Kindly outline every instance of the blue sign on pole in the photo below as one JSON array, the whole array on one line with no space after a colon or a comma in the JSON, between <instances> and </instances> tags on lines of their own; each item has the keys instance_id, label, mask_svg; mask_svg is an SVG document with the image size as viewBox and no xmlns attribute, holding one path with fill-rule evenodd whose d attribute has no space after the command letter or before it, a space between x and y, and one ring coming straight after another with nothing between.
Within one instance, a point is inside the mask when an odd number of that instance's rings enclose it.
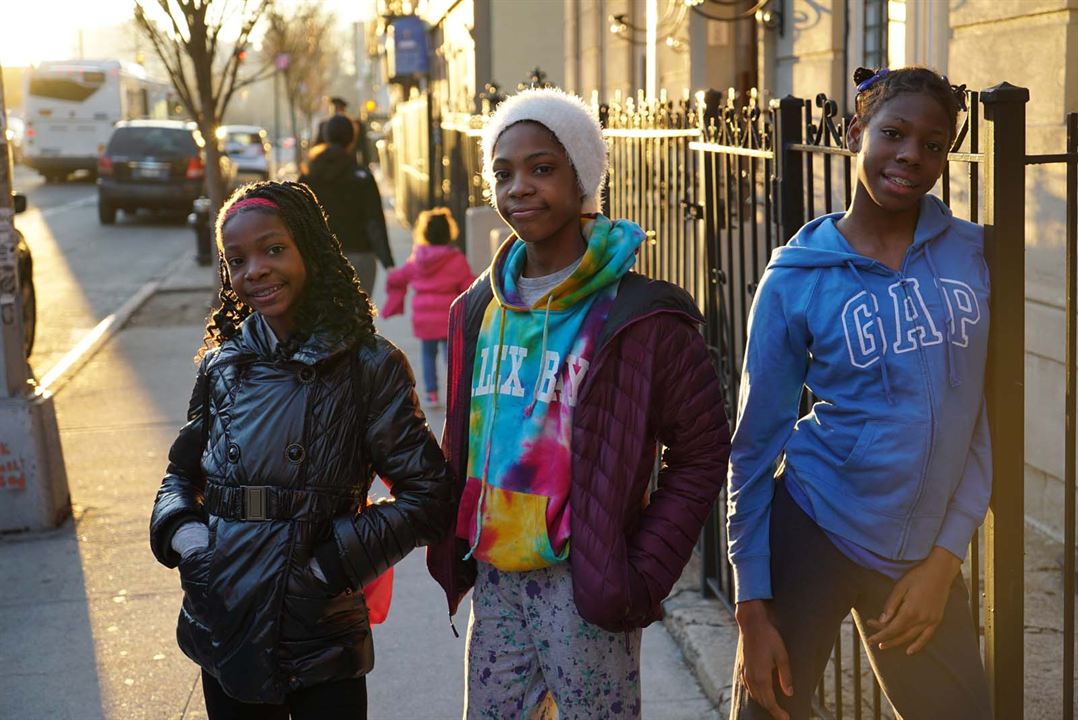
<instances>
[{"instance_id":1,"label":"blue sign on pole","mask_svg":"<svg viewBox=\"0 0 1078 720\"><path fill-rule=\"evenodd\" d=\"M389 68L391 77L416 76L428 74L429 68L428 36L424 22L417 16L407 16L394 19L390 25L391 32L388 44Z\"/></svg>"}]
</instances>

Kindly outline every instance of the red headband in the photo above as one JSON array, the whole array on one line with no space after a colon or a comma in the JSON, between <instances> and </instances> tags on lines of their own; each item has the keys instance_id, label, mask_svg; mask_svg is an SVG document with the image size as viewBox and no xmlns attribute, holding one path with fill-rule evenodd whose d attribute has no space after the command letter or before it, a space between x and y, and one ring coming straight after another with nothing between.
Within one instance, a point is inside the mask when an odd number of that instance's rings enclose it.
<instances>
[{"instance_id":1,"label":"red headband","mask_svg":"<svg viewBox=\"0 0 1078 720\"><path fill-rule=\"evenodd\" d=\"M279 206L271 200L259 197L248 197L236 202L229 207L225 215L224 221L226 221L238 211L245 208L257 206L266 207L275 210L279 210Z\"/></svg>"}]
</instances>

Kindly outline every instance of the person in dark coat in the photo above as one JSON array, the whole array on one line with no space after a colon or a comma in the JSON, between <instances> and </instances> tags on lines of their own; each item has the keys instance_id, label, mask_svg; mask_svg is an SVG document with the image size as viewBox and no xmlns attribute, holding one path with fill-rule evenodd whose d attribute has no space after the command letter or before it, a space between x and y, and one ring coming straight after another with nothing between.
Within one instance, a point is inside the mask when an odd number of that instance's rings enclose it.
<instances>
[{"instance_id":1,"label":"person in dark coat","mask_svg":"<svg viewBox=\"0 0 1078 720\"><path fill-rule=\"evenodd\" d=\"M312 150L308 171L298 179L311 187L328 216L330 228L339 240L345 253L355 268L362 288L368 293L372 292L377 273L377 261L387 269L395 266L389 245L381 196L376 182L369 168L357 164L353 153L349 148L354 138L354 125L346 116L335 116L327 121L326 134L328 141Z\"/></svg>"},{"instance_id":2,"label":"person in dark coat","mask_svg":"<svg viewBox=\"0 0 1078 720\"><path fill-rule=\"evenodd\" d=\"M363 589L415 548L442 538L452 516L451 485L445 461L419 406L412 372L403 353L373 330L373 308L340 251L309 188L295 183L262 182L239 189L219 213L220 307L210 315L186 423L169 452L169 463L154 504L150 526L151 548L159 563L179 570L184 595L177 628L179 648L200 666L209 719L352 720L366 717L366 674L374 667L373 645ZM369 504L365 501L375 473L386 482L394 499Z\"/></svg>"},{"instance_id":3,"label":"person in dark coat","mask_svg":"<svg viewBox=\"0 0 1078 720\"><path fill-rule=\"evenodd\" d=\"M448 404L443 442L460 498L452 534L428 550L428 569L445 591L451 615L470 588L472 613L467 642L466 719L528 717L554 703L562 720L607 717L640 718L640 629L661 617L661 603L680 576L725 479L729 437L720 384L699 328L702 318L694 301L681 289L631 272L645 232L632 221L607 219L597 209L606 168L606 149L598 122L580 99L553 89L525 91L503 103L483 128L484 171L500 215L514 230L485 273L452 305L449 323ZM649 492L659 446L664 447L654 490Z\"/></svg>"},{"instance_id":4,"label":"person in dark coat","mask_svg":"<svg viewBox=\"0 0 1078 720\"><path fill-rule=\"evenodd\" d=\"M310 143L310 147L314 147L328 142L326 131L328 125L328 121L334 117L341 116L347 116L347 101L340 97L334 96L329 99L329 104L331 108L331 112L330 116L320 121Z\"/></svg>"},{"instance_id":5,"label":"person in dark coat","mask_svg":"<svg viewBox=\"0 0 1078 720\"><path fill-rule=\"evenodd\" d=\"M311 149L329 142L327 131L329 120L335 117L348 117L347 110L348 102L337 95L329 99L331 110L331 115L319 123L307 147ZM364 165L369 163L366 144L366 128L359 118L349 118L353 126L354 139L347 148L354 153L357 163Z\"/></svg>"}]
</instances>

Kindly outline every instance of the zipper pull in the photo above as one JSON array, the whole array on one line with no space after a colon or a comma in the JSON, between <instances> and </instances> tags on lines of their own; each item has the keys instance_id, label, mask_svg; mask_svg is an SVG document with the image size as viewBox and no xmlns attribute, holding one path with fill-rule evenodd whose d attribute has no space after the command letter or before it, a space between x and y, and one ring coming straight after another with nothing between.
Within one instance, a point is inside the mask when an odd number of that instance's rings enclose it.
<instances>
[{"instance_id":1,"label":"zipper pull","mask_svg":"<svg viewBox=\"0 0 1078 720\"><path fill-rule=\"evenodd\" d=\"M449 615L449 621L450 627L455 638L459 638L460 637L458 632L454 625L452 612Z\"/></svg>"}]
</instances>

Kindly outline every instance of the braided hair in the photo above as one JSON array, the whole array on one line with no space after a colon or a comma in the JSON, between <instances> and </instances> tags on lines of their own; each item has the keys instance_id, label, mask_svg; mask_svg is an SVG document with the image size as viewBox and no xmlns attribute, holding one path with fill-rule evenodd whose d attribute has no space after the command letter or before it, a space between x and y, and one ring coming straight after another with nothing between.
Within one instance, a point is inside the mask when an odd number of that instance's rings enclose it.
<instances>
[{"instance_id":1,"label":"braided hair","mask_svg":"<svg viewBox=\"0 0 1078 720\"><path fill-rule=\"evenodd\" d=\"M354 270L343 254L339 241L329 228L326 217L316 197L309 187L301 183L264 181L247 185L235 191L217 215L216 234L220 250L223 227L233 215L250 212L272 213L279 217L291 235L306 266L308 278L296 307L297 340L316 332L334 341L341 340L353 344L373 344L375 310L367 294L360 286ZM253 311L251 307L241 302L232 287L224 254L219 252L220 307L211 311L207 319L203 345L195 358L196 362L210 349L237 335L243 322ZM230 215L229 209L237 203L252 198L268 200L277 206L277 210L261 205L247 205Z\"/></svg>"},{"instance_id":2,"label":"braided hair","mask_svg":"<svg viewBox=\"0 0 1078 720\"><path fill-rule=\"evenodd\" d=\"M928 68L915 66L892 70L882 68L872 69L860 67L854 72L853 79L858 89L855 101L856 113L863 124L867 124L882 106L897 95L905 93L919 93L926 94L935 99L944 110L949 120L951 141L956 135L959 110L966 110L965 85L957 86L951 84L947 78Z\"/></svg>"}]
</instances>

